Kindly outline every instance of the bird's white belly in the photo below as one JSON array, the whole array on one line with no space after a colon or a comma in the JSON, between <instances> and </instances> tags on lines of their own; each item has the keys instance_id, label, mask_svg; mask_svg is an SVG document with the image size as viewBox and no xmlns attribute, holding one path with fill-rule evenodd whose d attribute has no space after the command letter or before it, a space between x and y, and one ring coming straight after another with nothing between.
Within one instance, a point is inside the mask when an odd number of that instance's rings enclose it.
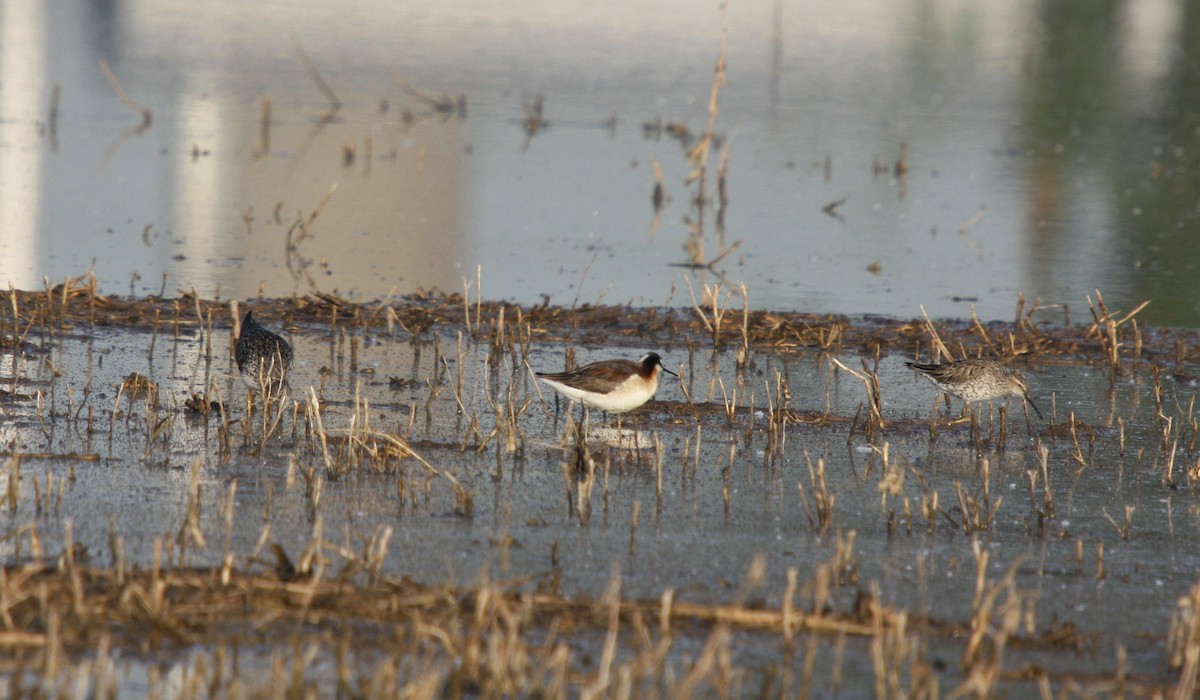
<instances>
[{"instance_id":1,"label":"bird's white belly","mask_svg":"<svg viewBox=\"0 0 1200 700\"><path fill-rule=\"evenodd\" d=\"M542 379L561 394L571 400L580 402L587 407L614 413L621 413L633 410L646 402L653 394L656 387L656 382L652 384L638 376L633 376L623 382L608 393L599 393L584 390L551 380Z\"/></svg>"}]
</instances>

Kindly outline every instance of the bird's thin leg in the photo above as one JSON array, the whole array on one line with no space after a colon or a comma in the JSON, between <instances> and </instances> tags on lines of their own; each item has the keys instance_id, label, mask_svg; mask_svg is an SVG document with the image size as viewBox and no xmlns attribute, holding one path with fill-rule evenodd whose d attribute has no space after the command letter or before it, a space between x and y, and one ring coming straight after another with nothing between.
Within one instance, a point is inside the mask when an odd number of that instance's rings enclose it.
<instances>
[{"instance_id":1,"label":"bird's thin leg","mask_svg":"<svg viewBox=\"0 0 1200 700\"><path fill-rule=\"evenodd\" d=\"M633 420L631 416L630 433L629 432L630 443L630 449L632 449L636 458L638 451L638 422ZM624 432L623 421L623 414L616 414L616 425L618 450L624 445L626 436Z\"/></svg>"},{"instance_id":2,"label":"bird's thin leg","mask_svg":"<svg viewBox=\"0 0 1200 700\"><path fill-rule=\"evenodd\" d=\"M580 426L574 417L573 408L574 401L569 401L567 410L565 416L564 434L564 439L568 439L573 436L577 437ZM559 417L556 409L556 413L554 421L556 426L558 423Z\"/></svg>"},{"instance_id":3,"label":"bird's thin leg","mask_svg":"<svg viewBox=\"0 0 1200 700\"><path fill-rule=\"evenodd\" d=\"M639 420L631 426L631 431L632 441L635 458L636 459L640 457L639 435L640 430L639 429L641 420Z\"/></svg>"}]
</instances>

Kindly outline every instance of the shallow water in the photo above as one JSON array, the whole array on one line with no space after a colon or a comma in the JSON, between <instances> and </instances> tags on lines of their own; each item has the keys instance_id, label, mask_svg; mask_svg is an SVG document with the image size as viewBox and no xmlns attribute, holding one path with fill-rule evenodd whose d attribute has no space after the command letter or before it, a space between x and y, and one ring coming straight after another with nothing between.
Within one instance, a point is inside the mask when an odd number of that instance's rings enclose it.
<instances>
[{"instance_id":1,"label":"shallow water","mask_svg":"<svg viewBox=\"0 0 1200 700\"><path fill-rule=\"evenodd\" d=\"M259 419L245 420L244 389L229 368L228 331L218 325L212 337L107 329L45 334L0 369L20 396L7 400L0 436L11 452L59 456L22 460L16 506L6 505L1 552L10 563L33 555L28 525L35 525L44 552L60 550L67 522L92 563L111 565L110 535L118 535L129 564L149 566L157 543L180 563L218 566L228 550L245 569L271 567L270 542L296 557L321 527L329 568L340 568L336 545L358 552L382 527L394 530L383 571L432 583L531 578L570 596L600 597L617 571L625 598L654 600L671 588L680 602L726 602L748 593L750 601L778 608L790 567L806 578L852 537L852 569L832 593L835 608L849 609L859 592L876 587L883 603L929 617L929 624L963 624L971 615L976 575L975 546L989 552L988 579L998 580L1013 566L1016 585L1029 596L1037 635L1054 623L1072 623L1089 643L1083 653L1009 650L1006 668L1032 661L1054 674L1112 673L1114 644L1126 646L1130 676L1165 683L1162 643L1176 599L1193 586L1200 561L1191 544L1200 533L1200 506L1194 489L1167 487L1148 366L1111 386L1105 368L1062 362L1037 366L1033 393L1049 418L1026 426L1014 401L1004 450L997 449L997 414L980 409L981 435L993 445L978 453L968 425L928 430L936 392L894 356L883 357L878 370L888 428L879 439L850 436L850 422L790 424L781 446L769 443L767 408L776 402L779 376L787 378L793 411L851 418L863 402L860 381L830 369L830 355L754 350L748 368L738 371L733 351L689 353L680 346L659 348L685 382L664 381L654 402L625 420L662 444L661 478L652 449L634 454L594 444L598 478L582 514L576 474L559 442L566 417L510 355L490 356L487 344L443 335L417 343L376 330L355 333L354 368L342 334L302 324L290 336L298 359L290 383L299 396L311 388L322 398L324 426L334 434L349 427L356 400L368 402L371 426L406 437L432 466L455 476L472 496L471 514L464 514L448 482L409 459L395 473L362 469L329 479L317 443L306 439L305 419L288 417L263 448ZM189 416L181 403L210 384L231 413L230 450L222 449L219 417ZM522 405L515 453L479 445L496 424L494 403ZM983 501L984 459L994 518L987 528L968 535L956 510L956 490ZM836 503L829 528L813 524L811 465L821 459ZM200 523L207 545L178 549L188 512L191 464L199 459ZM117 396L121 379L137 371L158 382L162 407L147 412L146 402ZM1197 388L1165 379L1163 413L1185 426ZM1038 470L1037 440L1046 446L1055 517L1043 519L1042 485L1030 493L1028 472ZM750 635L737 644L739 665L777 659L776 641ZM868 649L852 641L846 656L847 687L871 682ZM531 345L528 364L538 370L561 367L563 345L549 342ZM959 645L932 635L929 652L937 662L956 669ZM1175 480L1195 463L1187 429L1180 429ZM1084 464L1073 461L1074 446L1061 425L1070 412L1078 418ZM759 555L766 565L763 582L740 594L747 573ZM579 348L578 362L629 352L623 348ZM941 513L930 523L921 514L921 500L938 494ZM323 480L317 505L305 490L305 470ZM226 498L236 488L232 528L226 540ZM1135 508L1127 539L1118 532L1127 505ZM721 406L736 393L739 408L730 420ZM11 464L0 476L0 493L12 480ZM892 472L886 477L880 451L885 443ZM593 415L594 437L604 433L605 420ZM838 359L854 368L858 357L845 350ZM48 478L61 499L44 500ZM673 653L688 653L687 635ZM153 442L148 434L170 420ZM688 405L704 408L697 421Z\"/></svg>"},{"instance_id":2,"label":"shallow water","mask_svg":"<svg viewBox=\"0 0 1200 700\"><path fill-rule=\"evenodd\" d=\"M746 282L754 307L827 312L947 317L1013 318L1018 292L1086 313L1086 296L1099 288L1114 309L1153 299L1144 321L1195 327L1197 182L1188 175L1196 148L1194 36L1199 14L1186 3L1159 0L1087 10L1045 3L866 2L851 12L828 0L756 2L718 10L718 4L552 2L512 5L464 0L450 3L358 2L336 11L304 3L181 3L21 4L5 9L0 55L0 280L28 290L94 269L106 293L185 289L226 299L332 290L371 299L431 287L457 291L481 269L485 296L521 302L691 304L687 289L717 278L681 269L693 188L683 184L689 168L680 142L642 129L662 119L702 132L723 25L728 28L727 77L715 126L729 154L725 241L717 241L711 211L705 223L704 261L738 240L742 245L717 266L729 283ZM465 96L467 113L441 115L397 85L396 73L427 96ZM656 226L651 200L654 161L662 165L669 199ZM130 101L151 111L153 121L140 133L141 113L121 100L97 66L104 58ZM330 103L310 77L300 51L343 106L328 122ZM529 137L523 123L539 95L548 127ZM307 238L288 250L288 231L319 209ZM893 171L903 144L908 148L907 173ZM51 120L54 85L62 91Z\"/></svg>"},{"instance_id":3,"label":"shallow water","mask_svg":"<svg viewBox=\"0 0 1200 700\"><path fill-rule=\"evenodd\" d=\"M937 2L762 2L719 9L690 3L360 3L341 5L209 3L12 4L0 16L0 281L33 290L94 269L102 293L231 299L332 292L368 300L435 287L521 303L691 306L704 283L747 284L750 308L893 316L1013 319L1019 292L1048 306L1036 319L1081 321L1094 288L1117 310L1150 300L1138 323L1195 328L1197 183L1194 39L1200 12L1163 0L1083 11L1066 4ZM983 412L983 450L965 425L928 430L936 392L889 353L878 366L887 431L874 440L851 428L864 387L816 350L755 348L747 370L702 338L615 339L596 327L574 341L579 362L656 350L684 373L633 419L645 444L661 439L663 457L594 446L600 470L583 514L561 439L566 417L529 373L563 366L564 338L532 342L526 366L442 327L418 344L402 332L358 331L355 357L326 326L297 324L294 391L316 390L330 431L346 430L359 397L369 402L372 426L407 437L423 458L460 481L472 498L468 517L448 481L407 459L397 473L356 470L330 481L301 411L266 442L231 371L226 319L211 336L78 325L65 332L35 328L23 353L0 355L0 440L23 461L0 471L4 518L0 554L10 563L36 555L62 549L66 522L93 562L110 565L110 524L131 564L147 566L158 543L184 564L219 565L226 548L224 501L237 485L229 548L246 569L271 567L271 541L295 558L315 533L356 552L385 527L394 530L384 570L429 583L524 578L572 596L600 596L619 570L623 597L655 600L668 588L682 601L735 601L756 556L764 556L765 576L748 600L777 608L791 567L805 580L853 538L853 575L831 589L840 612L875 585L883 602L912 612L947 687L957 684L962 641L938 625L964 625L972 612L978 543L994 582L1012 566L1035 623L1028 638L1067 621L1091 642L1080 651L1008 650L1007 671L1031 662L1055 674L1112 676L1116 644L1127 648L1129 674L1152 685L1172 682L1163 642L1176 601L1195 582L1200 505L1186 470L1195 468L1194 380L1162 372L1162 414L1173 419L1172 445L1165 450L1149 364L1113 383L1093 353L1037 356L1031 384L1048 420L1026 428L1018 403L1009 403L1007 449L996 450L997 414ZM675 121L702 132L724 24L728 72L715 125L729 156L723 241L710 209L704 221L704 260L740 242L712 271L683 268L693 190L683 143L643 125ZM791 422L781 447L767 437L780 375L787 378L793 411L835 417L836 422ZM814 526L810 466L822 459L836 504L829 528ZM196 459L205 546L178 551ZM868 642L850 640L844 664L846 688L866 690L873 682ZM986 457L992 523L966 535L955 490L982 500ZM522 408L513 453L497 449L494 403L507 396ZM188 415L184 399L213 386L233 416L227 437L218 418ZM746 633L736 642L737 664L780 664L777 641ZM120 381L136 371L160 384L162 406L118 397ZM467 111L439 114L396 82L398 74L426 95L464 97ZM1047 519L1039 475L1037 440L1046 446L1055 517ZM668 201L655 217L653 162L662 166ZM335 113L310 75L301 52L342 104ZM1196 366L1171 366L1168 339L1154 359L1162 369L1200 375ZM135 108L122 102L98 66L104 58ZM540 97L547 127L530 134L525 122ZM701 633L679 639L674 654L697 655ZM1082 467L1063 421L1079 419ZM604 642L590 629L575 640L587 654ZM306 471L323 478L318 506L306 488ZM936 492L941 513L927 522L920 504ZM846 347L836 357L856 369L860 350ZM836 666L826 639L817 668ZM1176 485L1163 483L1170 453ZM907 172L893 167L906 146Z\"/></svg>"}]
</instances>

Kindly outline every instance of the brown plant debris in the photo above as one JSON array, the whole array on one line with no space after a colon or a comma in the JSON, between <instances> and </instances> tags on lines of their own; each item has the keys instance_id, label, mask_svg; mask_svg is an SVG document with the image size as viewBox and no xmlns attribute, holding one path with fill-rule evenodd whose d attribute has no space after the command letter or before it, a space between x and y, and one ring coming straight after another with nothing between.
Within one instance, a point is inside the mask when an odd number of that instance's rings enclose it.
<instances>
[{"instance_id":1,"label":"brown plant debris","mask_svg":"<svg viewBox=\"0 0 1200 700\"><path fill-rule=\"evenodd\" d=\"M453 333L464 330L464 306L469 304L472 316L491 319L507 308L507 319L519 316L533 340L612 344L626 338L630 345L664 347L712 338L716 329L725 337L745 336L747 344L783 351L809 349L926 352L929 333L925 321L761 310L726 315L719 319L720 329L709 328L687 308L638 307L581 304L575 307L544 304L529 306L474 299L433 290L378 302L359 302L343 298L337 293L315 293L301 297L255 300L255 310L265 318L282 319L287 325L344 323L356 328L386 328L418 338L437 332ZM68 326L81 323L149 329L169 325L187 333L203 329L209 317L227 318L227 302L200 299L186 291L177 299L158 298L124 299L105 297L75 281L49 295L44 291L0 291L0 341L11 343L13 306L20 310L19 326L54 323ZM1003 358L1042 362L1104 364L1111 362L1113 339L1096 333L1094 325L1065 324L1055 317L1034 323L1024 316L1019 323L987 323L990 336L1005 338L996 348L981 343L977 321L941 321L933 323L943 343L957 354L973 357L998 351ZM1181 362L1200 362L1200 332L1191 329L1147 328L1141 338L1140 357L1147 362L1174 366ZM1125 323L1111 332L1118 342L1132 344L1122 337L1139 331ZM474 330L485 338L501 332L491 323Z\"/></svg>"}]
</instances>

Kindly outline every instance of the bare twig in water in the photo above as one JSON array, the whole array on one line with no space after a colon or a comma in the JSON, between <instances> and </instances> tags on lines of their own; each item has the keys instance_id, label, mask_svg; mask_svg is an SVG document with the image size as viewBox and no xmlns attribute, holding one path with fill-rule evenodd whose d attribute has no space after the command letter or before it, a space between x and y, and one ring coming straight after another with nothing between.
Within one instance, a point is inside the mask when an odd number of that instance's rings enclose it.
<instances>
[{"instance_id":1,"label":"bare twig in water","mask_svg":"<svg viewBox=\"0 0 1200 700\"><path fill-rule=\"evenodd\" d=\"M526 101L524 106L525 116L522 123L526 134L526 138L523 144L522 152L527 150L534 136L547 128L548 122L543 118L544 99L543 95L538 94L531 100Z\"/></svg>"},{"instance_id":2,"label":"bare twig in water","mask_svg":"<svg viewBox=\"0 0 1200 700\"><path fill-rule=\"evenodd\" d=\"M285 233L285 263L293 278L299 278L300 274L304 274L311 287L317 287L314 281L307 273L307 268L311 261L300 254L298 245L307 239L315 237L311 230L312 225L327 205L339 187L335 182L329 189L311 213L306 218L301 211Z\"/></svg>"},{"instance_id":3,"label":"bare twig in water","mask_svg":"<svg viewBox=\"0 0 1200 700\"><path fill-rule=\"evenodd\" d=\"M979 259L983 259L982 249L980 245L972 238L967 233L969 229L973 227L981 221L986 211L986 205L981 205L979 209L965 222L959 227L957 232L959 236L971 249Z\"/></svg>"},{"instance_id":4,"label":"bare twig in water","mask_svg":"<svg viewBox=\"0 0 1200 700\"><path fill-rule=\"evenodd\" d=\"M652 203L656 216L669 198L665 189L663 173L661 166L656 158L651 162L651 166L655 179L655 185L652 196Z\"/></svg>"},{"instance_id":5,"label":"bare twig in water","mask_svg":"<svg viewBox=\"0 0 1200 700\"><path fill-rule=\"evenodd\" d=\"M712 268L740 246L740 241L735 242L713 259L705 262L704 246L705 230L704 222L709 203L707 178L709 157L714 147L720 147L720 138L714 133L714 124L719 111L719 95L726 81L726 60L725 55L729 29L723 26L710 94L705 128L699 139L690 147L687 154L690 171L684 182L686 187L695 183L696 192L692 200L695 219L687 218L689 233L684 247L691 262L679 266L695 268ZM728 150L724 150L718 170L718 185L719 209L717 218L718 236L718 246L724 246L724 212L728 204L725 182L725 175L728 159ZM724 23L724 6L722 6L722 17Z\"/></svg>"},{"instance_id":6,"label":"bare twig in water","mask_svg":"<svg viewBox=\"0 0 1200 700\"><path fill-rule=\"evenodd\" d=\"M1088 329L1087 338L1098 337L1103 348L1110 366L1110 379L1114 380L1122 371L1119 354L1119 349L1122 344L1118 339L1118 328L1130 320L1137 314L1150 304L1150 300L1144 301L1120 319L1115 319L1108 309L1099 290L1095 290L1096 300L1094 304L1089 294L1087 300L1095 322Z\"/></svg>"},{"instance_id":7,"label":"bare twig in water","mask_svg":"<svg viewBox=\"0 0 1200 700\"><path fill-rule=\"evenodd\" d=\"M466 98L462 95L452 97L448 95L430 96L416 89L402 76L397 72L393 71L392 75L393 79L404 93L418 100L426 105L436 113L443 114L457 113L460 118L466 117Z\"/></svg>"},{"instance_id":8,"label":"bare twig in water","mask_svg":"<svg viewBox=\"0 0 1200 700\"><path fill-rule=\"evenodd\" d=\"M931 338L931 342L936 356L931 360L936 363L939 357L944 357L952 362L955 358L949 351L942 341L927 313L922 304L921 311Z\"/></svg>"},{"instance_id":9,"label":"bare twig in water","mask_svg":"<svg viewBox=\"0 0 1200 700\"><path fill-rule=\"evenodd\" d=\"M577 308L582 290L585 283L590 272L590 270L596 259L597 255L595 252L592 258L581 273L575 297L572 303L571 309L573 310Z\"/></svg>"},{"instance_id":10,"label":"bare twig in water","mask_svg":"<svg viewBox=\"0 0 1200 700\"><path fill-rule=\"evenodd\" d=\"M59 105L62 88L60 83L54 82L47 118L46 127L46 132L49 138L52 152L57 152L58 148L57 126L59 115Z\"/></svg>"},{"instance_id":11,"label":"bare twig in water","mask_svg":"<svg viewBox=\"0 0 1200 700\"><path fill-rule=\"evenodd\" d=\"M833 362L836 366L862 381L866 390L870 414L869 426L874 430L882 430L886 425L882 417L878 378L877 374L867 369L864 359L863 364L864 374L856 371L846 366L836 358L833 358Z\"/></svg>"},{"instance_id":12,"label":"bare twig in water","mask_svg":"<svg viewBox=\"0 0 1200 700\"><path fill-rule=\"evenodd\" d=\"M825 214L837 220L842 223L846 221L840 210L841 205L847 202L849 197L848 195L838 200L833 201L824 206L822 210Z\"/></svg>"},{"instance_id":13,"label":"bare twig in water","mask_svg":"<svg viewBox=\"0 0 1200 700\"><path fill-rule=\"evenodd\" d=\"M112 70L106 58L100 58L99 67L111 89L126 106L133 110L141 113L142 121L136 128L136 133L140 133L146 130L152 124L152 114L151 110L143 106L131 98L121 85Z\"/></svg>"},{"instance_id":14,"label":"bare twig in water","mask_svg":"<svg viewBox=\"0 0 1200 700\"><path fill-rule=\"evenodd\" d=\"M327 120L337 113L343 105L340 100L324 80L303 47L298 38L293 31L292 36L299 58L310 78L330 103L332 109L322 118Z\"/></svg>"},{"instance_id":15,"label":"bare twig in water","mask_svg":"<svg viewBox=\"0 0 1200 700\"><path fill-rule=\"evenodd\" d=\"M147 130L152 125L152 111L132 99L121 86L106 59L101 58L98 64L110 87L122 102L131 109L141 113L141 122L125 131L108 149L101 160L98 171L102 171L128 139Z\"/></svg>"},{"instance_id":16,"label":"bare twig in water","mask_svg":"<svg viewBox=\"0 0 1200 700\"><path fill-rule=\"evenodd\" d=\"M260 127L259 143L255 146L255 153L256 157L262 157L268 155L270 148L270 133L272 102L270 98L263 98L261 104Z\"/></svg>"},{"instance_id":17,"label":"bare twig in water","mask_svg":"<svg viewBox=\"0 0 1200 700\"><path fill-rule=\"evenodd\" d=\"M722 260L737 250L741 246L742 240L736 241L716 257L709 261L705 266L710 269L714 267Z\"/></svg>"}]
</instances>

